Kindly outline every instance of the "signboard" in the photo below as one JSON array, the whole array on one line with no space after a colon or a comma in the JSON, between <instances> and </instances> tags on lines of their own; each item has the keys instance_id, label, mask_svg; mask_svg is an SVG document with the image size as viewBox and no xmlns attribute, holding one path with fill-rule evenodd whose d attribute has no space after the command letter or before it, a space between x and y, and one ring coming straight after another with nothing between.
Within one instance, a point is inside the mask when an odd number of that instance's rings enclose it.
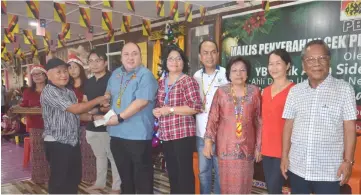
<instances>
[{"instance_id":1,"label":"signboard","mask_svg":"<svg viewBox=\"0 0 361 195\"><path fill-rule=\"evenodd\" d=\"M316 2L300 2L290 3L291 6L277 7L271 7L271 11L265 12L260 10L246 13L223 17L222 26L222 65L226 65L230 57L235 56L243 56L251 62L252 66L251 75L249 79L250 83L257 85L263 88L271 84L272 80L267 72L268 54L273 50L277 48L285 48L291 55L293 62L289 76L290 80L296 83L304 81L308 77L302 69L301 52L306 43L315 39L322 39L328 44L331 50L331 73L334 77L342 79L348 82L354 87L356 94L357 104L361 106L361 15L353 12L352 20L342 16L346 10L344 2L336 1L318 1Z\"/></svg>"}]
</instances>

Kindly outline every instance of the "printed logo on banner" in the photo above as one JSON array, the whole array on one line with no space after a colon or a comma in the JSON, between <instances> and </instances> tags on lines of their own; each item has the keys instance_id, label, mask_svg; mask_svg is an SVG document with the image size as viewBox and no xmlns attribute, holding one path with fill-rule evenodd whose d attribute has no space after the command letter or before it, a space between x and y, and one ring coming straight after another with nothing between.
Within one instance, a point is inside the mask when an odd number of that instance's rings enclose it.
<instances>
[{"instance_id":1,"label":"printed logo on banner","mask_svg":"<svg viewBox=\"0 0 361 195\"><path fill-rule=\"evenodd\" d=\"M361 1L347 0L342 0L341 4L340 17L340 21L343 21L357 19L361 19Z\"/></svg>"},{"instance_id":2,"label":"printed logo on banner","mask_svg":"<svg viewBox=\"0 0 361 195\"><path fill-rule=\"evenodd\" d=\"M361 105L358 105L357 108L357 119L361 119Z\"/></svg>"}]
</instances>

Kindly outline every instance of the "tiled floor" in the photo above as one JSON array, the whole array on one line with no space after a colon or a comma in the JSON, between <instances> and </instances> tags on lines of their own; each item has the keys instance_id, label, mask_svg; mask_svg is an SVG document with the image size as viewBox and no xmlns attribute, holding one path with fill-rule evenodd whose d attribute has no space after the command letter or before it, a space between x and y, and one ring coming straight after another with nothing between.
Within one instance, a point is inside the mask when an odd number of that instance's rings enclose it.
<instances>
[{"instance_id":1,"label":"tiled floor","mask_svg":"<svg viewBox=\"0 0 361 195\"><path fill-rule=\"evenodd\" d=\"M27 179L29 179L31 175L30 166L26 168L23 168L22 161L23 163L23 152L24 150L22 146L14 144L14 143L7 141L2 140L1 143L1 184L19 181Z\"/></svg>"}]
</instances>

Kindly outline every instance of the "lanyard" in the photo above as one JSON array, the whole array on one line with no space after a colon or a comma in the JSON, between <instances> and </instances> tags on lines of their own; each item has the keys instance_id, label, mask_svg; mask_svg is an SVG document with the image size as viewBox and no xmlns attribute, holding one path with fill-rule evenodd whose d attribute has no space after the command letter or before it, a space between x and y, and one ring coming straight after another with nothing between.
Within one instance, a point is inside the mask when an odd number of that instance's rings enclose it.
<instances>
[{"instance_id":1,"label":"lanyard","mask_svg":"<svg viewBox=\"0 0 361 195\"><path fill-rule=\"evenodd\" d=\"M210 88L214 81L218 73L218 71L217 71L211 82L208 86L207 91L204 91L204 79L203 81L204 77L203 79L204 75L204 72L202 72L202 79L201 77L202 83L202 87L203 97L204 95L203 100L203 109L205 112L206 101L206 97L210 89Z\"/></svg>"},{"instance_id":2,"label":"lanyard","mask_svg":"<svg viewBox=\"0 0 361 195\"><path fill-rule=\"evenodd\" d=\"M132 79L136 77L136 73L133 74L130 79L128 79L125 83L124 89L123 86L123 78L126 73L123 73L121 78L120 89L117 101L117 107L120 108L121 104L121 99L129 83Z\"/></svg>"},{"instance_id":3,"label":"lanyard","mask_svg":"<svg viewBox=\"0 0 361 195\"><path fill-rule=\"evenodd\" d=\"M166 93L164 101L164 105L167 105L169 102L169 94L170 92L177 82L183 75L183 74L184 73L180 74L176 80L169 89L168 85L168 81L169 77L167 76L164 81L165 89L165 93Z\"/></svg>"},{"instance_id":4,"label":"lanyard","mask_svg":"<svg viewBox=\"0 0 361 195\"><path fill-rule=\"evenodd\" d=\"M237 138L240 138L242 134L242 120L244 109L245 99L247 95L247 86L245 86L245 94L243 98L241 98L241 105L240 110L238 110L237 99L237 95L236 97L235 91L233 87L233 85L231 85L231 91L233 98L234 108L236 120L236 134Z\"/></svg>"}]
</instances>

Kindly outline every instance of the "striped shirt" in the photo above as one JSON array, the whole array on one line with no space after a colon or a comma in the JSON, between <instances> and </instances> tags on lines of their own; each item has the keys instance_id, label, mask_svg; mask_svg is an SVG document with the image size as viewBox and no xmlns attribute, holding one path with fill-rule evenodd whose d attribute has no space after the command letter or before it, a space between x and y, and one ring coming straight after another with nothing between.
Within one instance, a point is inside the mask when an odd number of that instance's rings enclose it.
<instances>
[{"instance_id":1,"label":"striped shirt","mask_svg":"<svg viewBox=\"0 0 361 195\"><path fill-rule=\"evenodd\" d=\"M336 181L340 180L337 175L338 168L343 163L344 143L344 132L343 121L356 120L356 106L355 93L351 85L343 80L336 79L329 75L318 87L314 89L310 87L308 80L294 86L290 91L287 98L283 114L283 118L288 119L294 119L294 122L291 139L291 146L289 156L290 163L289 170L293 173L309 181Z\"/></svg>"},{"instance_id":2,"label":"striped shirt","mask_svg":"<svg viewBox=\"0 0 361 195\"><path fill-rule=\"evenodd\" d=\"M44 132L43 137L49 138L54 138L55 141L65 144L69 144L74 146L78 143L80 132L80 120L79 116L66 111L66 109L72 105L77 103L77 99L75 94L72 90L65 88L59 88L52 84L47 84L43 90L41 94L40 100L42 108L42 114L44 121Z\"/></svg>"}]
</instances>

